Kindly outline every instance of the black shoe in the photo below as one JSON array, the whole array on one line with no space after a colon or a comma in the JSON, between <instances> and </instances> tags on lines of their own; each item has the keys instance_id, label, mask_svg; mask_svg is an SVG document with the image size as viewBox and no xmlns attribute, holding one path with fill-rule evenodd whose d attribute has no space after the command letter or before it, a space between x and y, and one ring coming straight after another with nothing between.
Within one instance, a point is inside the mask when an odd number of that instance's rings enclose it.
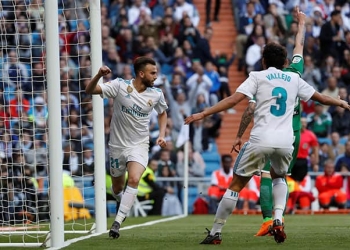
<instances>
[{"instance_id":1,"label":"black shoe","mask_svg":"<svg viewBox=\"0 0 350 250\"><path fill-rule=\"evenodd\" d=\"M270 226L270 230L269 231L272 236L274 236L275 241L278 243L283 243L285 241L286 237L286 235L284 231L284 223L282 223L279 219L275 219L272 226Z\"/></svg>"},{"instance_id":2,"label":"black shoe","mask_svg":"<svg viewBox=\"0 0 350 250\"><path fill-rule=\"evenodd\" d=\"M212 244L216 245L221 244L222 240L221 233L218 232L213 235L210 235L210 229L209 231L206 227L207 233L207 237L199 244Z\"/></svg>"},{"instance_id":3,"label":"black shoe","mask_svg":"<svg viewBox=\"0 0 350 250\"><path fill-rule=\"evenodd\" d=\"M214 17L214 21L217 22L219 22L219 18L218 17Z\"/></svg>"},{"instance_id":4,"label":"black shoe","mask_svg":"<svg viewBox=\"0 0 350 250\"><path fill-rule=\"evenodd\" d=\"M120 224L116 221L114 221L111 228L109 232L109 237L111 237L115 239L119 238L120 234L119 232L120 226Z\"/></svg>"}]
</instances>

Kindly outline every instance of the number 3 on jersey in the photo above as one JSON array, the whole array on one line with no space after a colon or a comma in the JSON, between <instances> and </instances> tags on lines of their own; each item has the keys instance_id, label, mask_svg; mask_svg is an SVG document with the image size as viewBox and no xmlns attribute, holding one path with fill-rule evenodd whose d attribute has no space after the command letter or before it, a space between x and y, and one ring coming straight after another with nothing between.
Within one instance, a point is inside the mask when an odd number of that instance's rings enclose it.
<instances>
[{"instance_id":1,"label":"number 3 on jersey","mask_svg":"<svg viewBox=\"0 0 350 250\"><path fill-rule=\"evenodd\" d=\"M278 117L284 115L286 111L287 92L284 88L278 87L277 87L272 90L272 96L275 97L276 97L276 105L271 105L270 110L271 114Z\"/></svg>"}]
</instances>

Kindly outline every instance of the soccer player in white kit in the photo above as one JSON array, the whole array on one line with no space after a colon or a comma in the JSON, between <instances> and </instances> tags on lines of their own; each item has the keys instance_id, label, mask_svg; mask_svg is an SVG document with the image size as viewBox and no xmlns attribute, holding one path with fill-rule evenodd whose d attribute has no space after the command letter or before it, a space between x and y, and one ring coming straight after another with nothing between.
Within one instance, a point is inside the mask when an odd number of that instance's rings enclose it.
<instances>
[{"instance_id":1,"label":"soccer player in white kit","mask_svg":"<svg viewBox=\"0 0 350 250\"><path fill-rule=\"evenodd\" d=\"M165 133L167 118L166 108L168 108L162 91L158 88L153 87L154 82L157 78L157 70L156 63L152 58L146 57L139 57L134 62L135 79L129 80L118 78L105 83L97 84L100 78L112 72L108 67L102 66L94 77L87 86L85 90L87 94L98 94L105 98L113 98L113 113L110 126L110 139L109 143L110 169L112 180L112 194L116 198L118 205L118 211L114 222L109 232L109 236L117 239L120 235L119 231L121 224L133 205L138 191L138 185L141 177L148 163L149 145L149 125L151 112L155 109L158 113L159 133L156 143L163 148L166 146ZM128 172L128 182L124 192L125 178L126 169Z\"/></svg>"},{"instance_id":2,"label":"soccer player in white kit","mask_svg":"<svg viewBox=\"0 0 350 250\"><path fill-rule=\"evenodd\" d=\"M293 133L292 120L296 96L304 100L312 99L327 105L335 105L350 110L349 104L345 101L323 95L316 91L296 74L282 71L283 67L287 64L287 54L285 48L275 43L269 43L264 48L262 62L264 70L259 72L251 72L249 76L238 88L234 94L226 98L215 105L199 113L193 114L185 119L186 124L202 119L206 116L232 108L245 98L251 99L255 96L256 104L254 116L254 125L248 142L244 144L235 161L233 178L218 207L213 226L201 244L220 244L222 240L221 233L223 227L236 205L239 196L239 192L243 189L254 174L259 175L266 161L271 160L271 176L273 180L274 219L271 231L277 243L282 243L286 238L282 217L286 205L287 187L285 180L285 176L292 158L293 146Z\"/></svg>"}]
</instances>

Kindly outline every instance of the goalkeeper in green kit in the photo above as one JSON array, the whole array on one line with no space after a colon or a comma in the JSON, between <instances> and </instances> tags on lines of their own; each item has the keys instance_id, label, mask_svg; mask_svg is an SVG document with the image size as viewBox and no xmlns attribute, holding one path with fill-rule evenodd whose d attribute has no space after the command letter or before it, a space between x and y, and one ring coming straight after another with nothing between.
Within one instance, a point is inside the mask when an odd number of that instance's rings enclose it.
<instances>
[{"instance_id":1,"label":"goalkeeper in green kit","mask_svg":"<svg viewBox=\"0 0 350 250\"><path fill-rule=\"evenodd\" d=\"M273 204L272 191L272 180L270 174L270 162L267 162L261 172L260 195L260 202L263 218L263 223L260 229L255 236L264 236L269 234L269 229L273 222L272 219ZM304 13L299 11L298 6L296 8L298 23L298 31L295 40L295 45L293 53L292 63L287 67L282 71L293 72L300 75L303 73L303 52L305 33L305 19L306 17ZM300 139L301 121L300 123L301 114L300 101L297 97L295 104L293 119L294 138L295 138L293 146L294 146L293 157L288 170L289 175L296 159L298 151ZM237 151L236 146L241 144L241 138L244 132L250 123L253 117L256 104L254 100L250 100L249 104L242 117L238 133L234 143L233 150Z\"/></svg>"}]
</instances>

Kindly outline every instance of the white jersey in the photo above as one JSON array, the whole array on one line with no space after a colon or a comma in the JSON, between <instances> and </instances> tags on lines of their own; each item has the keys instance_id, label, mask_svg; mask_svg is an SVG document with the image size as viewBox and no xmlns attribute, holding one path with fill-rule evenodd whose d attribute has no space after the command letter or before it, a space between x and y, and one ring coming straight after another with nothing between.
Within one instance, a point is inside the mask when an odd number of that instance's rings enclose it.
<instances>
[{"instance_id":1,"label":"white jersey","mask_svg":"<svg viewBox=\"0 0 350 250\"><path fill-rule=\"evenodd\" d=\"M258 72L251 72L246 80L240 85L236 91L241 93L252 99L254 97L256 100L256 106L254 114L254 125L251 132L250 138L250 142L269 147L284 148L288 148L292 147L293 141L293 133L292 120L296 97L300 97L301 99L306 101L310 99L316 90L296 74L291 72L284 72L273 67L271 67L266 70Z\"/></svg>"},{"instance_id":2,"label":"white jersey","mask_svg":"<svg viewBox=\"0 0 350 250\"><path fill-rule=\"evenodd\" d=\"M110 126L110 138L109 145L113 147L122 148L128 148L137 146L148 145L149 143L149 127L150 117L154 108L158 114L162 113L168 108L163 93L159 88L151 87L147 88L144 92L138 93L133 84L133 80L125 80L121 78L117 78L112 81L100 84L102 91L102 98L114 98L113 107L113 113Z\"/></svg>"}]
</instances>

